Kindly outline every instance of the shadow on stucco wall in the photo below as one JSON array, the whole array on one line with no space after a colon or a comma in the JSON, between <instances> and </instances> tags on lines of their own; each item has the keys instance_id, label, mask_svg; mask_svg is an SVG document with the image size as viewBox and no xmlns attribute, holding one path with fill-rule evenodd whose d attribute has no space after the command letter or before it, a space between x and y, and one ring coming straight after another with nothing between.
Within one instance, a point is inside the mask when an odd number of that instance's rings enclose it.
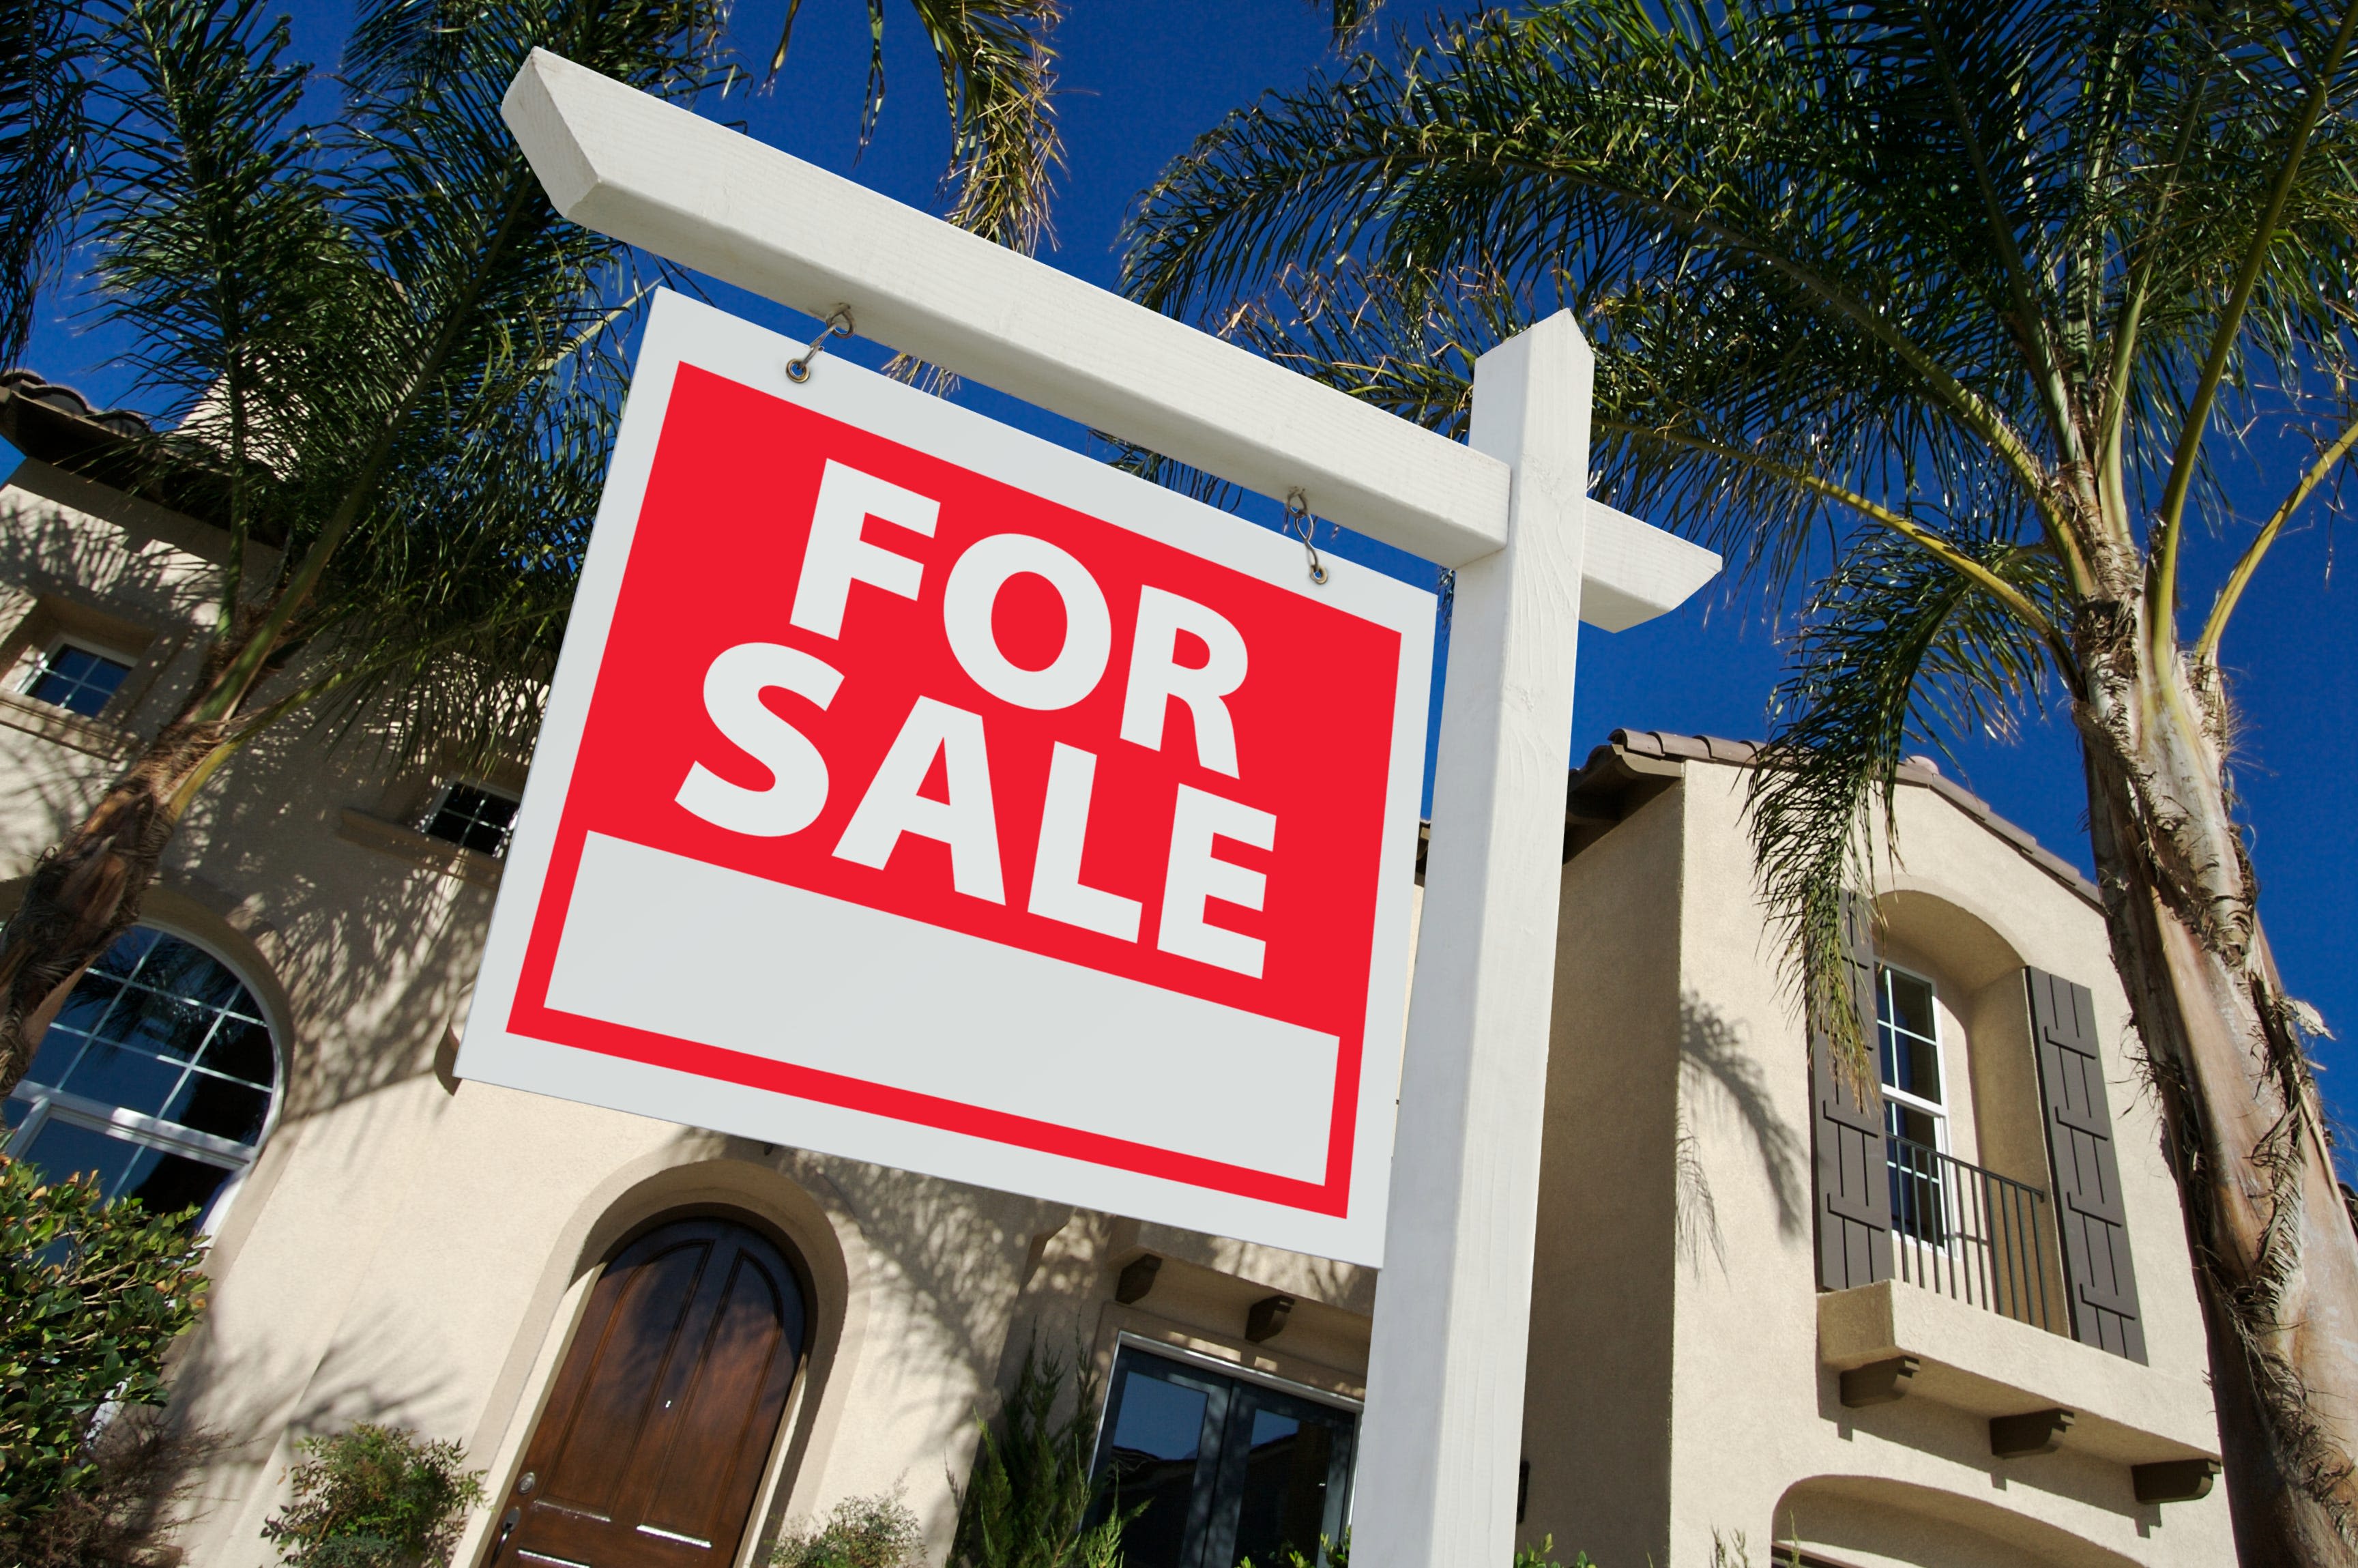
<instances>
[{"instance_id":1,"label":"shadow on stucco wall","mask_svg":"<svg viewBox=\"0 0 2358 1568\"><path fill-rule=\"evenodd\" d=\"M1679 1223L1682 1249L1691 1226L1696 1228L1698 1245L1706 1241L1717 1251L1715 1206L1702 1168L1696 1130L1704 1113L1733 1111L1756 1152L1775 1206L1779 1234L1789 1239L1807 1234L1811 1223L1807 1140L1779 1110L1767 1070L1742 1026L1690 989L1681 995L1681 1076L1679 1118Z\"/></svg>"}]
</instances>

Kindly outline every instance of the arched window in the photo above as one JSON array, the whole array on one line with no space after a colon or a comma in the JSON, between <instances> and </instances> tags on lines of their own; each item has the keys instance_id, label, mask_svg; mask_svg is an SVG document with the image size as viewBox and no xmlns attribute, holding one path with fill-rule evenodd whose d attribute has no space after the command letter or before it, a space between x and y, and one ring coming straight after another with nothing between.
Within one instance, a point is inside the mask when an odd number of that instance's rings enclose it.
<instances>
[{"instance_id":1,"label":"arched window","mask_svg":"<svg viewBox=\"0 0 2358 1568\"><path fill-rule=\"evenodd\" d=\"M95 1171L106 1198L136 1196L154 1213L208 1208L222 1187L251 1162L271 1111L277 1085L277 1057L269 1025L253 992L223 962L186 938L141 925L120 936L81 979L44 1036L32 1066L6 1102L7 1152L58 1176Z\"/></svg>"}]
</instances>

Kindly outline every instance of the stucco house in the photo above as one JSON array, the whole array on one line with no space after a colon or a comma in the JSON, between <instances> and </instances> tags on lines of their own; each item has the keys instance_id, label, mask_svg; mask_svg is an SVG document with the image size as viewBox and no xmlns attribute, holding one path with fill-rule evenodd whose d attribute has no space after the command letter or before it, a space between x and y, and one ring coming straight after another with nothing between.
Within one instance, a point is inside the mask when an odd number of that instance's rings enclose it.
<instances>
[{"instance_id":1,"label":"stucco house","mask_svg":"<svg viewBox=\"0 0 2358 1568\"><path fill-rule=\"evenodd\" d=\"M1029 1346L1073 1349L1096 1370L1099 1457L1144 1511L1127 1538L1135 1568L1222 1568L1345 1527L1379 1272L459 1080L450 1069L524 771L395 770L367 746L293 730L226 768L178 837L137 929L80 984L6 1107L8 1153L168 1206L201 1205L214 1297L174 1369L177 1408L231 1441L201 1479L178 1541L196 1568L255 1568L297 1438L366 1419L463 1442L488 1485L457 1561L582 1568L761 1563L784 1523L897 1487L944 1560L978 1428ZM1614 1568L1795 1561L1822 1567L2214 1564L2233 1560L2202 1336L2180 1221L2092 888L1931 766L1904 772L1897 860L1855 910L1855 984L1883 1084L1863 1091L1813 1062L1752 881L1742 816L1753 748L1716 740L1618 730L1568 778L1561 935L1520 1507L1521 1538ZM0 381L0 431L28 458L0 490L0 908L192 676L203 588L226 538L201 517L111 487L107 454L137 424L19 371Z\"/></svg>"}]
</instances>

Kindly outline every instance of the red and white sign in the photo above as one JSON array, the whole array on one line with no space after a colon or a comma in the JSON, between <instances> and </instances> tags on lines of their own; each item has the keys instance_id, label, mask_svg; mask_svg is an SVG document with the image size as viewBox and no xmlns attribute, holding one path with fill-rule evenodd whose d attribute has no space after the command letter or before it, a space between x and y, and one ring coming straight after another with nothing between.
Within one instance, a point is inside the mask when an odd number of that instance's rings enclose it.
<instances>
[{"instance_id":1,"label":"red and white sign","mask_svg":"<svg viewBox=\"0 0 2358 1568\"><path fill-rule=\"evenodd\" d=\"M1301 544L830 356L798 387L783 372L798 344L668 293L650 320L499 898L459 1068L463 1076L1353 1261L1379 1262L1411 942L1412 880L1434 613L1432 594L1338 559L1314 587Z\"/></svg>"}]
</instances>

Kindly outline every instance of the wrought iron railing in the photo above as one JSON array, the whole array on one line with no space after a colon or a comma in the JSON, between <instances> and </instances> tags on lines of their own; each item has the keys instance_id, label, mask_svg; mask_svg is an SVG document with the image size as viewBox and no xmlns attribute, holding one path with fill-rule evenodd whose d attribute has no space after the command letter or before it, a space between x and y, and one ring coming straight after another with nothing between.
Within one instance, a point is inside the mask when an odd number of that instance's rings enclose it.
<instances>
[{"instance_id":1,"label":"wrought iron railing","mask_svg":"<svg viewBox=\"0 0 2358 1568\"><path fill-rule=\"evenodd\" d=\"M1903 1138L1887 1139L1891 1198L1894 1271L1900 1279L2053 1332L2069 1334L2066 1300L2058 1281L2050 1282L2051 1221L2047 1193Z\"/></svg>"}]
</instances>

